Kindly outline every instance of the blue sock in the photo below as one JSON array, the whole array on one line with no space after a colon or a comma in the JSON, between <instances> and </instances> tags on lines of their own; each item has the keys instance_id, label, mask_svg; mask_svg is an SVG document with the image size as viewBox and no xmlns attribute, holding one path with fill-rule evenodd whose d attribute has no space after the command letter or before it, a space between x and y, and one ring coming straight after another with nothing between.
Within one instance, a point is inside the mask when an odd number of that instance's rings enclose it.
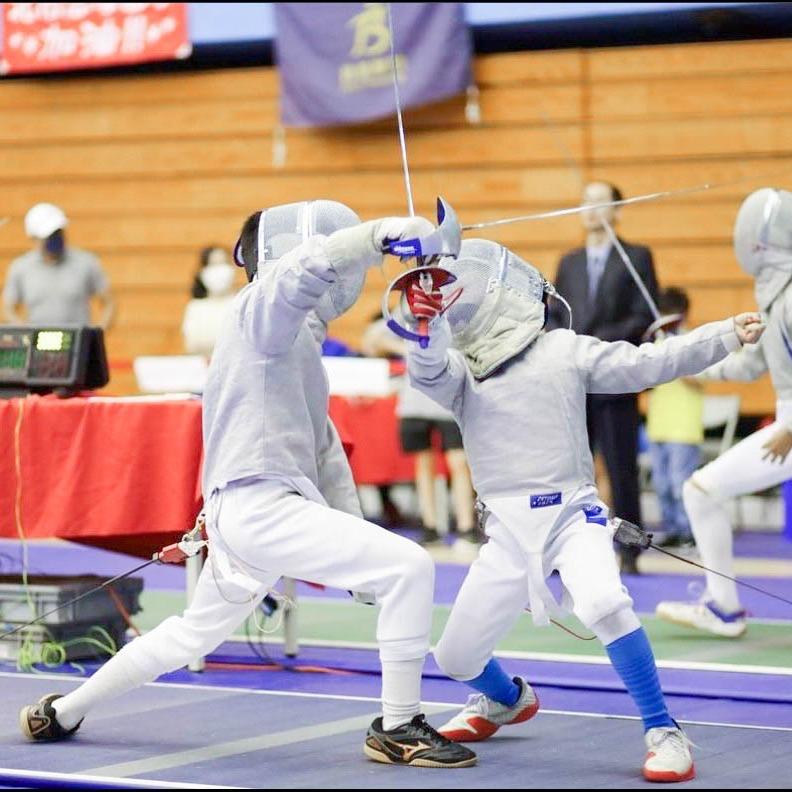
<instances>
[{"instance_id":1,"label":"blue sock","mask_svg":"<svg viewBox=\"0 0 792 792\"><path fill-rule=\"evenodd\" d=\"M643 628L639 628L606 646L606 650L615 669L618 673L638 708L646 731L654 727L677 726L669 714L660 685L653 653L647 636Z\"/></svg>"},{"instance_id":2,"label":"blue sock","mask_svg":"<svg viewBox=\"0 0 792 792\"><path fill-rule=\"evenodd\" d=\"M520 697L521 690L518 684L506 674L498 662L492 657L480 675L471 680L466 680L466 684L497 702L509 707L514 706Z\"/></svg>"}]
</instances>

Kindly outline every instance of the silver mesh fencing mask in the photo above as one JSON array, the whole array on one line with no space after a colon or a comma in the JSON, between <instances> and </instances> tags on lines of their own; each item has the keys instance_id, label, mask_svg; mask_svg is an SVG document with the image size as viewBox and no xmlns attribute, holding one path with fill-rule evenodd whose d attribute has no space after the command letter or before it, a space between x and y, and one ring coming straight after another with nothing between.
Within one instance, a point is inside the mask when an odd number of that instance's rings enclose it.
<instances>
[{"instance_id":1,"label":"silver mesh fencing mask","mask_svg":"<svg viewBox=\"0 0 792 792\"><path fill-rule=\"evenodd\" d=\"M237 262L245 267L251 280L253 275L263 273L270 265L314 235L329 235L336 231L360 224L360 219L354 211L342 203L328 200L318 200L279 205L262 211L258 226L258 259L254 269L246 262L240 262L236 253ZM323 322L333 321L351 307L357 299L363 287L365 279L365 269L347 268L343 274L339 273L335 281L324 294L315 308L315 312Z\"/></svg>"},{"instance_id":2,"label":"silver mesh fencing mask","mask_svg":"<svg viewBox=\"0 0 792 792\"><path fill-rule=\"evenodd\" d=\"M547 284L541 273L534 267L500 244L485 240L469 239L462 242L458 259L443 258L439 265L454 275L457 280L440 288L444 293L461 291L445 312L455 344L464 354L475 378L483 379L532 343L542 330L546 322L545 292Z\"/></svg>"},{"instance_id":3,"label":"silver mesh fencing mask","mask_svg":"<svg viewBox=\"0 0 792 792\"><path fill-rule=\"evenodd\" d=\"M755 295L760 308L766 310L792 278L792 193L784 190L762 188L750 194L744 201L739 209L734 228L734 251L741 268L755 279Z\"/></svg>"}]
</instances>

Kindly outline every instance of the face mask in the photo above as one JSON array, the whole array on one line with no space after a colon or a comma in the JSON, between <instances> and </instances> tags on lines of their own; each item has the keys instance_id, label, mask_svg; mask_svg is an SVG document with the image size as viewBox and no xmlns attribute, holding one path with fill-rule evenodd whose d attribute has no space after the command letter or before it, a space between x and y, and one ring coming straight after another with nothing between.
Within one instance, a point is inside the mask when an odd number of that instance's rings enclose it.
<instances>
[{"instance_id":1,"label":"face mask","mask_svg":"<svg viewBox=\"0 0 792 792\"><path fill-rule=\"evenodd\" d=\"M200 274L200 278L208 292L212 296L221 296L231 291L233 284L235 275L235 271L233 267L227 264L213 264L205 267Z\"/></svg>"},{"instance_id":2,"label":"face mask","mask_svg":"<svg viewBox=\"0 0 792 792\"><path fill-rule=\"evenodd\" d=\"M65 240L62 230L56 231L45 240L44 244L44 248L49 255L59 260L63 255L65 248Z\"/></svg>"}]
</instances>

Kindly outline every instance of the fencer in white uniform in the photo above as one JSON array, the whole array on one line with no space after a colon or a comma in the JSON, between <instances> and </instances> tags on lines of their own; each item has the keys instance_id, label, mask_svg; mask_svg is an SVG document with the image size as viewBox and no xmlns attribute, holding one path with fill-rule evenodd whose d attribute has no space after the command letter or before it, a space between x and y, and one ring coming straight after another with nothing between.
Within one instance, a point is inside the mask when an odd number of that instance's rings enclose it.
<instances>
[{"instance_id":1,"label":"fencer in white uniform","mask_svg":"<svg viewBox=\"0 0 792 792\"><path fill-rule=\"evenodd\" d=\"M442 671L479 691L462 711L439 730L459 741L483 740L505 724L527 720L538 710L538 701L526 680L509 678L492 656L494 649L529 605L536 625L548 624L548 616L559 609L544 581L556 569L565 589L564 604L601 640L643 717L649 751L643 773L649 780L680 781L695 775L687 739L669 715L658 682L653 653L619 576L605 504L598 497L586 431L585 394L635 392L703 370L761 333L758 314L713 323L660 344L608 343L567 330L544 331L547 293L554 291L537 270L499 244L480 240L465 240L458 260L443 259L442 263L458 280L427 296L414 287L414 314L431 319L429 347L410 346L408 368L413 384L452 411L462 431L475 488L490 514L486 524L487 539L462 586L434 655ZM437 317L444 298L447 310Z\"/></svg>"},{"instance_id":2,"label":"fencer in white uniform","mask_svg":"<svg viewBox=\"0 0 792 792\"><path fill-rule=\"evenodd\" d=\"M764 187L748 196L739 209L734 231L734 246L737 260L745 272L755 278L755 297L766 321L767 329L758 345L742 349L704 372L703 377L712 380L752 381L769 372L776 395L776 416L772 424L752 434L692 475L683 488L683 499L703 565L734 578L732 526L725 506L728 499L770 488L792 478L792 360L792 193ZM747 630L746 614L740 605L737 584L716 574L706 573L706 590L698 602L659 602L656 613L660 618L724 637L738 637Z\"/></svg>"},{"instance_id":3,"label":"fencer in white uniform","mask_svg":"<svg viewBox=\"0 0 792 792\"><path fill-rule=\"evenodd\" d=\"M22 730L32 739L60 739L73 733L89 710L212 651L246 619L282 575L374 596L379 611L377 634L381 657L383 715L370 726L363 750L376 761L416 766L459 767L475 764L475 755L439 735L420 714L420 679L431 628L434 570L430 556L416 544L362 519L352 475L335 429L328 416L328 382L320 356L327 323L348 309L359 296L368 267L380 264L387 241L424 235L434 228L423 218L392 218L362 223L350 208L328 200L282 205L252 215L244 224L236 256L252 281L239 293L215 347L203 399L204 468L203 481L209 552L192 602L182 616L169 617L156 628L128 644L80 688L63 697L49 696L21 711Z\"/></svg>"}]
</instances>

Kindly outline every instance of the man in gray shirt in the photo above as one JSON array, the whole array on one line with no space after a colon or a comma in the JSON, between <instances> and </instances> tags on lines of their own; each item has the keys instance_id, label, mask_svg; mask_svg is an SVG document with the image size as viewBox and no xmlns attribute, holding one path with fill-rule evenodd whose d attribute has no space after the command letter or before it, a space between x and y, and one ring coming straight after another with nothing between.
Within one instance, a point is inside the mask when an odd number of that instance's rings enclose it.
<instances>
[{"instance_id":1,"label":"man in gray shirt","mask_svg":"<svg viewBox=\"0 0 792 792\"><path fill-rule=\"evenodd\" d=\"M6 319L15 325L26 322L18 309L23 305L27 313L27 323L37 325L90 324L90 298L95 295L101 303L102 315L99 324L104 330L110 326L114 312L114 305L106 276L96 256L79 248L66 246L64 230L68 222L63 210L52 204L40 203L30 209L25 218L25 229L29 237L40 241L39 246L17 258L11 263L3 292L3 300Z\"/></svg>"}]
</instances>

